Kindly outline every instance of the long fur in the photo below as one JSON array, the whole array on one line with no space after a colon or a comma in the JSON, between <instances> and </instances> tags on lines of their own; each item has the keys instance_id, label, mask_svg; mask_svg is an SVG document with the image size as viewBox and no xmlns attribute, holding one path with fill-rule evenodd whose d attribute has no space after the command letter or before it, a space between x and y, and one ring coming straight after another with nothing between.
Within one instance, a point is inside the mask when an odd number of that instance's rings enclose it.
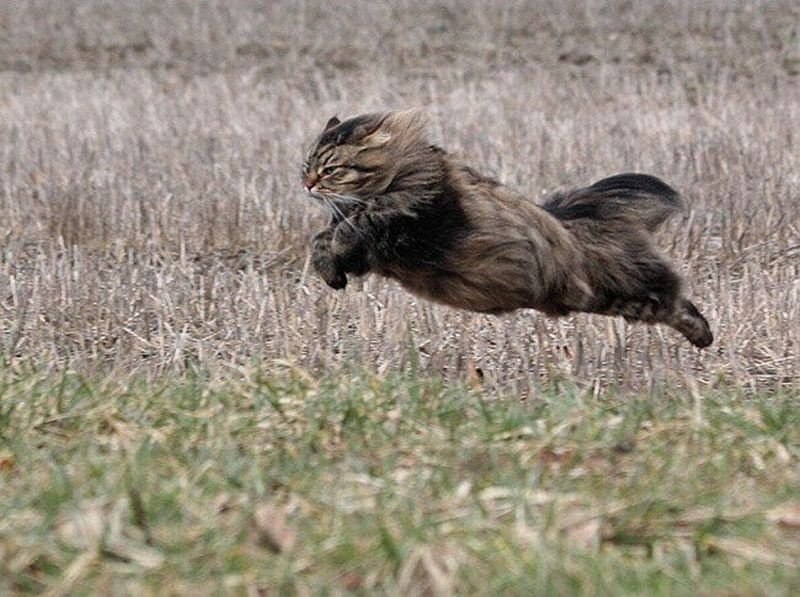
<instances>
[{"instance_id":1,"label":"long fur","mask_svg":"<svg viewBox=\"0 0 800 597\"><path fill-rule=\"evenodd\" d=\"M421 115L415 111L363 115L341 122L333 118L310 151L302 172L309 192L332 208L331 224L314 238L312 256L314 267L331 287L344 288L348 274L360 275L371 272L398 280L409 292L455 307L492 314L530 307L556 317L579 311L622 316L629 320L671 325L698 347L709 346L714 340L706 320L682 292L680 275L652 245L652 232L682 206L678 193L658 178L641 174L624 174L604 179L586 188L554 194L540 206L488 177L482 176L439 147L429 144Z\"/></svg>"}]
</instances>

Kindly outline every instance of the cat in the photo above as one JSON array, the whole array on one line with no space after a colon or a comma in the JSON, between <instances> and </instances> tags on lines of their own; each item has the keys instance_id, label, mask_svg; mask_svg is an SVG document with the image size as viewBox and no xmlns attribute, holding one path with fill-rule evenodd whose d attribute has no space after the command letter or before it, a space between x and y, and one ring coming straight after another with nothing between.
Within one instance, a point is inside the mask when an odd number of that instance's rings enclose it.
<instances>
[{"instance_id":1,"label":"cat","mask_svg":"<svg viewBox=\"0 0 800 597\"><path fill-rule=\"evenodd\" d=\"M358 115L346 120L330 119L306 156L301 173L307 192L329 209L331 224L312 238L311 265L331 288L343 289L350 275L358 276L373 272L396 280L411 293L449 306L484 313L499 314L530 307L553 317L582 312L624 317L628 321L670 325L697 347L708 347L714 339L706 319L683 293L681 276L653 246L651 234L683 205L678 193L660 179L646 174L621 174L601 180L588 187L554 194L539 205L464 164L443 149L428 142L423 114L415 110Z\"/></svg>"}]
</instances>

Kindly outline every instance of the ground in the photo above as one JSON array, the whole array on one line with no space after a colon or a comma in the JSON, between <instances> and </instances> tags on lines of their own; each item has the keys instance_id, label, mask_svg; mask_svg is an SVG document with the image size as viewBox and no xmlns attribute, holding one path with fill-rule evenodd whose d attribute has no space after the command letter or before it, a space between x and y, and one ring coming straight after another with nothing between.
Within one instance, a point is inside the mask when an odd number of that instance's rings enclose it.
<instances>
[{"instance_id":1,"label":"ground","mask_svg":"<svg viewBox=\"0 0 800 597\"><path fill-rule=\"evenodd\" d=\"M638 3L540 0L489 6L477 0L379 2L131 1L33 1L0 6L0 593L287 591L461 593L798 593L799 525L800 201L800 9L790 0ZM717 342L699 352L671 330L582 315L554 321L531 311L498 318L464 313L417 301L386 280L364 278L337 294L318 280L308 266L308 240L325 216L303 193L298 173L305 147L330 116L413 106L426 110L434 140L532 198L624 171L655 173L683 193L688 209L664 229L657 240L686 276L690 294L711 323Z\"/></svg>"}]
</instances>

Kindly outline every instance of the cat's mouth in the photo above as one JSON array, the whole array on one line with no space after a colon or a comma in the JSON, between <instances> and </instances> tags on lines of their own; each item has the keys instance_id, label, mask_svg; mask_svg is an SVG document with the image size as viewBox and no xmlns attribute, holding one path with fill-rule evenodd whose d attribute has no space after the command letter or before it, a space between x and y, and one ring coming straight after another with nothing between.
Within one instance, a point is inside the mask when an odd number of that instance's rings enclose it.
<instances>
[{"instance_id":1,"label":"cat's mouth","mask_svg":"<svg viewBox=\"0 0 800 597\"><path fill-rule=\"evenodd\" d=\"M325 196L324 194L313 188L311 189L307 189L308 194L314 199L319 201L323 201Z\"/></svg>"},{"instance_id":2,"label":"cat's mouth","mask_svg":"<svg viewBox=\"0 0 800 597\"><path fill-rule=\"evenodd\" d=\"M331 199L325 191L321 190L314 186L306 189L309 196L316 201L320 203L325 204Z\"/></svg>"}]
</instances>

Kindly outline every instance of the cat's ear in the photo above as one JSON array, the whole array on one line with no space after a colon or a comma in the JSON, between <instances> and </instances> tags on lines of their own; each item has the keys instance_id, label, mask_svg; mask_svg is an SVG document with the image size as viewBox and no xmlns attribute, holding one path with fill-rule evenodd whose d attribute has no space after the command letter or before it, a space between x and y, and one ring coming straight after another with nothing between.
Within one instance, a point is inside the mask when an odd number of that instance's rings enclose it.
<instances>
[{"instance_id":1,"label":"cat's ear","mask_svg":"<svg viewBox=\"0 0 800 597\"><path fill-rule=\"evenodd\" d=\"M425 134L426 122L424 113L421 109L415 108L387 113L382 116L378 125L373 132L367 139L367 144L375 146L383 145L394 137L405 139L425 139Z\"/></svg>"},{"instance_id":2,"label":"cat's ear","mask_svg":"<svg viewBox=\"0 0 800 597\"><path fill-rule=\"evenodd\" d=\"M329 119L324 128L325 132L326 131L332 128L337 125L341 122L338 118L337 116L333 116L333 117Z\"/></svg>"},{"instance_id":3,"label":"cat's ear","mask_svg":"<svg viewBox=\"0 0 800 597\"><path fill-rule=\"evenodd\" d=\"M379 129L361 139L361 144L368 147L379 147L387 143L391 138L391 133L385 130Z\"/></svg>"},{"instance_id":4,"label":"cat's ear","mask_svg":"<svg viewBox=\"0 0 800 597\"><path fill-rule=\"evenodd\" d=\"M368 121L362 125L355 136L358 138L361 144L370 147L378 147L383 145L389 141L391 134L387 128L383 126L388 116L385 114L376 114Z\"/></svg>"}]
</instances>

